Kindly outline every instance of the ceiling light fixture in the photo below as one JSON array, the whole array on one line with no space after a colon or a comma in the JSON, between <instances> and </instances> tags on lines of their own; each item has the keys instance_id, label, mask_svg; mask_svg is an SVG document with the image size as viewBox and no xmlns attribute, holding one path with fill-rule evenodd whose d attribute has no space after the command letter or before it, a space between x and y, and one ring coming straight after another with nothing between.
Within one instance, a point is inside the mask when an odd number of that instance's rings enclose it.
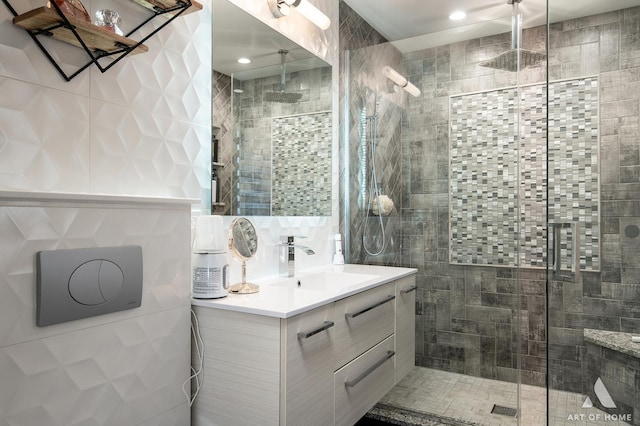
<instances>
[{"instance_id":1,"label":"ceiling light fixture","mask_svg":"<svg viewBox=\"0 0 640 426\"><path fill-rule=\"evenodd\" d=\"M466 17L466 13L463 11L454 11L449 15L449 19L455 21L464 19Z\"/></svg>"},{"instance_id":2,"label":"ceiling light fixture","mask_svg":"<svg viewBox=\"0 0 640 426\"><path fill-rule=\"evenodd\" d=\"M292 8L294 8L308 20L324 31L329 28L331 22L329 18L307 0L267 0L269 6L273 14L277 18L287 16Z\"/></svg>"},{"instance_id":3,"label":"ceiling light fixture","mask_svg":"<svg viewBox=\"0 0 640 426\"><path fill-rule=\"evenodd\" d=\"M241 64L247 64L251 63L251 60L248 58L243 57L238 59L237 58L237 62Z\"/></svg>"},{"instance_id":4,"label":"ceiling light fixture","mask_svg":"<svg viewBox=\"0 0 640 426\"><path fill-rule=\"evenodd\" d=\"M393 82L399 87L404 89L407 92L413 96L416 97L420 96L421 92L418 88L414 85L405 77L392 68L388 66L384 66L382 69L382 74Z\"/></svg>"}]
</instances>

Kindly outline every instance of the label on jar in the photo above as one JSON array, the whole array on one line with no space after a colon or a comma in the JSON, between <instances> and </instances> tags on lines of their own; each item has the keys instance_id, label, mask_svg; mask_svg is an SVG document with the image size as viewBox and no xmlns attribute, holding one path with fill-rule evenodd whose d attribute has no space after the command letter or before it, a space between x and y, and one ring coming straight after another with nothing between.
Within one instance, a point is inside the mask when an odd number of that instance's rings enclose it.
<instances>
[{"instance_id":1,"label":"label on jar","mask_svg":"<svg viewBox=\"0 0 640 426\"><path fill-rule=\"evenodd\" d=\"M222 267L194 267L192 280L194 297L208 295L212 293L217 293L221 291L223 283L222 280Z\"/></svg>"}]
</instances>

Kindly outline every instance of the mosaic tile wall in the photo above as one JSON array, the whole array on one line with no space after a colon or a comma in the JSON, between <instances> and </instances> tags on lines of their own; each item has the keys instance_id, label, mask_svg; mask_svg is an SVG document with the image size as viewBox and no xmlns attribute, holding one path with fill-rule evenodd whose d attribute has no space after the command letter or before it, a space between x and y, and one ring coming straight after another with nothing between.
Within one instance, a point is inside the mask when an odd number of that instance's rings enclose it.
<instances>
[{"instance_id":1,"label":"mosaic tile wall","mask_svg":"<svg viewBox=\"0 0 640 426\"><path fill-rule=\"evenodd\" d=\"M451 118L450 178L451 194L450 207L451 247L450 254L451 262L462 264L515 265L518 251L516 214L518 206L518 174L516 131L516 89L503 90L451 97Z\"/></svg>"},{"instance_id":2,"label":"mosaic tile wall","mask_svg":"<svg viewBox=\"0 0 640 426\"><path fill-rule=\"evenodd\" d=\"M274 118L272 122L272 192L271 203L272 215L305 216L331 216L331 210L331 128L331 112Z\"/></svg>"},{"instance_id":3,"label":"mosaic tile wall","mask_svg":"<svg viewBox=\"0 0 640 426\"><path fill-rule=\"evenodd\" d=\"M532 85L520 89L520 102L516 102L518 93L515 88L451 97L451 157L450 180L451 190L450 211L451 242L450 259L452 263L466 264L546 267L546 158L546 110L540 106L546 102L546 85ZM599 246L598 131L598 78L585 78L549 84L549 173L550 202L549 221L563 223L578 221L581 226L581 269L599 270ZM571 269L571 231L562 232L561 269ZM515 135L518 130L523 136L517 151Z\"/></svg>"},{"instance_id":4,"label":"mosaic tile wall","mask_svg":"<svg viewBox=\"0 0 640 426\"><path fill-rule=\"evenodd\" d=\"M581 227L580 238L580 267L584 270L600 270L600 196L598 172L599 143L598 138L599 130L598 81L596 77L554 83L549 85L548 123L549 127L549 171L548 175L549 199L549 221L556 223L579 222ZM564 243L561 251L561 269L567 269L570 264L573 248L564 246L572 241L571 231L561 238ZM537 86L538 98L542 96L543 89ZM544 115L539 111L539 119Z\"/></svg>"}]
</instances>

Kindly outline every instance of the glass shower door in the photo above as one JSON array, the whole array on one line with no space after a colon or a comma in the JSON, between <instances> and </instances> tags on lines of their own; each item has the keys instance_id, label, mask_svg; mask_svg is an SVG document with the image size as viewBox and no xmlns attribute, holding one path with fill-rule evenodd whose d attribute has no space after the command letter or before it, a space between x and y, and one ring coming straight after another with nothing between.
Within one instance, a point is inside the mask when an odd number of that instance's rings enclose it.
<instances>
[{"instance_id":1,"label":"glass shower door","mask_svg":"<svg viewBox=\"0 0 640 426\"><path fill-rule=\"evenodd\" d=\"M548 425L587 425L640 424L640 351L631 337L640 333L640 176L640 60L640 0L600 3L598 9L581 8L576 15L568 17L563 2L548 0L549 27L549 72L547 114L548 198L547 299L548 369Z\"/></svg>"}]
</instances>

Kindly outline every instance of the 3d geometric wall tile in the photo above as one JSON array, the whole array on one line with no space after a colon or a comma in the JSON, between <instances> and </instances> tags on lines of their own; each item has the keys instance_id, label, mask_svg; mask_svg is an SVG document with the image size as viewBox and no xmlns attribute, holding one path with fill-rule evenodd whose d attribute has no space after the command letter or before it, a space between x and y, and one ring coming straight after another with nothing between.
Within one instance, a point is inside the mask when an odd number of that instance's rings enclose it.
<instances>
[{"instance_id":1,"label":"3d geometric wall tile","mask_svg":"<svg viewBox=\"0 0 640 426\"><path fill-rule=\"evenodd\" d=\"M181 387L188 375L190 360L190 227L191 207L189 203L145 200L134 202L125 198L69 201L61 194L58 201L48 194L49 201L27 194L17 201L0 196L0 368L3 378L0 382L0 425L104 425L137 424L159 418L169 410L181 419L171 424L189 421L188 404ZM134 309L43 327L36 327L35 259L37 251L127 245L141 245L143 258L143 289L141 306Z\"/></svg>"}]
</instances>

